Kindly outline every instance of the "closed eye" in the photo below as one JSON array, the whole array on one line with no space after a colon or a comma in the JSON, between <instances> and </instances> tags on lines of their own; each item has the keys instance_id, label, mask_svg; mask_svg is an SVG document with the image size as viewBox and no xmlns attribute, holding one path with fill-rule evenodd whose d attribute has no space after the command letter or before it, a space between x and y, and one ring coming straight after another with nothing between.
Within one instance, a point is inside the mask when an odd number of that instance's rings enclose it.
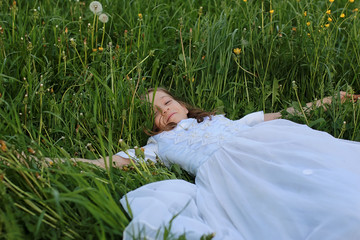
<instances>
[{"instance_id":1,"label":"closed eye","mask_svg":"<svg viewBox=\"0 0 360 240\"><path fill-rule=\"evenodd\" d=\"M169 100L165 102L165 105L167 105L172 101L170 100Z\"/></svg>"}]
</instances>

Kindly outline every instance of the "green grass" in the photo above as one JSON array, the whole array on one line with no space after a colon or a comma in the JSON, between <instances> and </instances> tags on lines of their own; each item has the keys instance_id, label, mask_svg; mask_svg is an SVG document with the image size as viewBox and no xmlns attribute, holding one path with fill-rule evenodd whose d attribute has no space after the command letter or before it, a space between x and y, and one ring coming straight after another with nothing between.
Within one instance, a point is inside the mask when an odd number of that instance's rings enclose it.
<instances>
[{"instance_id":1,"label":"green grass","mask_svg":"<svg viewBox=\"0 0 360 240\"><path fill-rule=\"evenodd\" d=\"M46 239L61 238L118 239L129 220L118 201L126 192L149 182L173 178L194 179L178 168L169 170L160 164L125 170L111 168L105 171L86 164L73 165L69 162L50 166L30 160L30 155L67 158L78 157L94 159L121 151L118 140L123 139L131 146L146 144L147 137L142 131L153 124L147 117L147 110L139 98L149 87L164 86L185 100L203 109L223 111L233 120L253 111L275 112L291 106L298 108L308 102L329 95L335 95L340 90L360 93L360 42L359 2L314 0L254 1L173 1L165 0L143 1L102 1L104 11L110 18L104 26L89 9L90 1L19 1L0 1L0 133L1 147L7 146L7 151L0 151L0 239ZM326 112L321 108L312 110L307 118L310 127L327 132L336 137L360 141L360 104L349 102L342 104L335 100ZM300 123L306 123L305 117L285 115L285 117ZM22 162L14 156L15 152L24 152L29 158ZM239 56L233 52L235 48L241 49Z\"/></svg>"}]
</instances>

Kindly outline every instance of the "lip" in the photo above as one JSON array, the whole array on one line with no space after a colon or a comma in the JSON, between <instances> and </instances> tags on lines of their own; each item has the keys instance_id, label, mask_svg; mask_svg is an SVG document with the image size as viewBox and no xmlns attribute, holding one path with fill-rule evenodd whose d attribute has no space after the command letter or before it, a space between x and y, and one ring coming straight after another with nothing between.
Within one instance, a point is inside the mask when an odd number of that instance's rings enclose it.
<instances>
[{"instance_id":1,"label":"lip","mask_svg":"<svg viewBox=\"0 0 360 240\"><path fill-rule=\"evenodd\" d=\"M170 119L175 113L176 115L175 111L174 113L170 114L171 115L168 117L167 121L168 123Z\"/></svg>"}]
</instances>

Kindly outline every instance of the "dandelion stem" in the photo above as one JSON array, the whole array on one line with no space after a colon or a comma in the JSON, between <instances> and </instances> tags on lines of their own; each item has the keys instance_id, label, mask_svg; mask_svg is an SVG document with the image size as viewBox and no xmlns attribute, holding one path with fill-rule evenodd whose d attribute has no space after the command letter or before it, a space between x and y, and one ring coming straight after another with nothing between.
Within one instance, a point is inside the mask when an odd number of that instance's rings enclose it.
<instances>
[{"instance_id":1,"label":"dandelion stem","mask_svg":"<svg viewBox=\"0 0 360 240\"><path fill-rule=\"evenodd\" d=\"M94 34L95 28L94 28L95 26L96 14L94 14L93 24L91 28L92 32L91 30L91 50L94 49ZM94 57L93 55L93 59L94 61Z\"/></svg>"},{"instance_id":2,"label":"dandelion stem","mask_svg":"<svg viewBox=\"0 0 360 240\"><path fill-rule=\"evenodd\" d=\"M140 49L139 51L140 47L140 43L141 29L141 25L142 27L141 23L141 19L139 22L139 30L138 34L137 47L137 59L139 59L139 55Z\"/></svg>"},{"instance_id":3,"label":"dandelion stem","mask_svg":"<svg viewBox=\"0 0 360 240\"><path fill-rule=\"evenodd\" d=\"M103 43L105 32L105 23L103 23L103 31L101 45L101 49L103 47Z\"/></svg>"},{"instance_id":4,"label":"dandelion stem","mask_svg":"<svg viewBox=\"0 0 360 240\"><path fill-rule=\"evenodd\" d=\"M97 35L98 25L98 19L99 19L97 15L96 16L96 24L95 33L96 31L95 38L95 48L97 48L98 36L97 37L98 33Z\"/></svg>"},{"instance_id":5,"label":"dandelion stem","mask_svg":"<svg viewBox=\"0 0 360 240\"><path fill-rule=\"evenodd\" d=\"M253 73L243 68L239 63L237 59L235 61L239 68L243 70L245 72L255 77L257 76Z\"/></svg>"}]
</instances>

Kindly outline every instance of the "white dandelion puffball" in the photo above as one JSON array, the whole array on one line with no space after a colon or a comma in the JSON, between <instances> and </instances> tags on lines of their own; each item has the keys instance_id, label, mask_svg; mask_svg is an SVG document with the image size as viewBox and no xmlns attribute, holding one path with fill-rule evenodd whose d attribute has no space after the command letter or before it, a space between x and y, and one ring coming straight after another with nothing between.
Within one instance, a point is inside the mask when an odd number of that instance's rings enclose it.
<instances>
[{"instance_id":1,"label":"white dandelion puffball","mask_svg":"<svg viewBox=\"0 0 360 240\"><path fill-rule=\"evenodd\" d=\"M108 15L104 13L103 13L99 16L99 20L103 23L107 23L109 19Z\"/></svg>"},{"instance_id":2,"label":"white dandelion puffball","mask_svg":"<svg viewBox=\"0 0 360 240\"><path fill-rule=\"evenodd\" d=\"M95 14L100 14L102 11L103 10L102 5L100 2L96 1L92 1L89 6L90 10Z\"/></svg>"}]
</instances>

